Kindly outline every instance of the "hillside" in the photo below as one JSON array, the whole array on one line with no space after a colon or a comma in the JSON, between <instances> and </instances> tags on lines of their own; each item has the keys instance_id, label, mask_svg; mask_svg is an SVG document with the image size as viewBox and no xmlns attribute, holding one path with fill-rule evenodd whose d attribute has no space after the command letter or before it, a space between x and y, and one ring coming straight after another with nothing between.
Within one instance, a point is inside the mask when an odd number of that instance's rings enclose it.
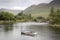
<instances>
[{"instance_id":1,"label":"hillside","mask_svg":"<svg viewBox=\"0 0 60 40\"><path fill-rule=\"evenodd\" d=\"M33 17L34 16L39 16L48 17L50 10L50 9L53 5L56 9L59 8L60 8L60 0L54 0L48 4L46 3L42 3L37 5L33 5L24 10L25 15L27 13L31 13Z\"/></svg>"},{"instance_id":2,"label":"hillside","mask_svg":"<svg viewBox=\"0 0 60 40\"><path fill-rule=\"evenodd\" d=\"M51 6L59 7L60 5L60 0L55 0L50 3L48 4Z\"/></svg>"}]
</instances>

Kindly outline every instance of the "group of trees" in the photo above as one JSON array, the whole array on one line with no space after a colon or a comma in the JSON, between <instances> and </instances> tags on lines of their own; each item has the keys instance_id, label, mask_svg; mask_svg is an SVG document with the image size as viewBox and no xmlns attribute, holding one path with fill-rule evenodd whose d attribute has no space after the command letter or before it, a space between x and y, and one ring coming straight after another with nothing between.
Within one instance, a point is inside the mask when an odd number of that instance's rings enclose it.
<instances>
[{"instance_id":1,"label":"group of trees","mask_svg":"<svg viewBox=\"0 0 60 40\"><path fill-rule=\"evenodd\" d=\"M26 19L27 20L31 20L32 18L31 14L23 14L23 11L18 13L18 14L14 16L13 13L6 12L2 11L4 12L0 12L0 20L4 20L2 21L7 20L22 20Z\"/></svg>"},{"instance_id":2,"label":"group of trees","mask_svg":"<svg viewBox=\"0 0 60 40\"><path fill-rule=\"evenodd\" d=\"M37 18L32 21L39 22L46 22L46 18L42 17L43 16L37 16L39 17L35 17Z\"/></svg>"},{"instance_id":3,"label":"group of trees","mask_svg":"<svg viewBox=\"0 0 60 40\"><path fill-rule=\"evenodd\" d=\"M60 24L60 10L58 8L55 12L54 7L52 7L50 12L49 19L50 19L50 23L55 24Z\"/></svg>"},{"instance_id":4,"label":"group of trees","mask_svg":"<svg viewBox=\"0 0 60 40\"><path fill-rule=\"evenodd\" d=\"M0 12L0 20L14 20L14 15L12 13L6 12Z\"/></svg>"},{"instance_id":5,"label":"group of trees","mask_svg":"<svg viewBox=\"0 0 60 40\"><path fill-rule=\"evenodd\" d=\"M19 13L17 13L19 14L14 17L18 20L27 20L25 21L30 20L32 19L32 18L31 14L24 14L23 11Z\"/></svg>"}]
</instances>

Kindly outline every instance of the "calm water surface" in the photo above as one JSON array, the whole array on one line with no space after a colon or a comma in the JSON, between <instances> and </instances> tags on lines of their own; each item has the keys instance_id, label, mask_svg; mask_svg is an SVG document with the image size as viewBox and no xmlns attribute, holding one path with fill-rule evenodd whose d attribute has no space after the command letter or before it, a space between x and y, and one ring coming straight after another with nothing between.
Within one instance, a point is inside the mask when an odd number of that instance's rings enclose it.
<instances>
[{"instance_id":1,"label":"calm water surface","mask_svg":"<svg viewBox=\"0 0 60 40\"><path fill-rule=\"evenodd\" d=\"M9 24L5 25L0 25L0 40L60 40L60 31L53 30L52 28L49 28L48 24L44 24L43 22L40 26L38 23L14 23L16 24L8 25ZM20 34L22 30L28 30L37 32L38 34L34 37L23 35Z\"/></svg>"}]
</instances>

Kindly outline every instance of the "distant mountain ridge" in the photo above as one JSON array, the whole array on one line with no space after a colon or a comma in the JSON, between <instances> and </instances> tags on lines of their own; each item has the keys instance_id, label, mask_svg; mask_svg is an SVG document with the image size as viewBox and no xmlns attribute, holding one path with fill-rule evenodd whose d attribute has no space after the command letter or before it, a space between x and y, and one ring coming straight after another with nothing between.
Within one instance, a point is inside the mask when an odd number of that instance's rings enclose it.
<instances>
[{"instance_id":1,"label":"distant mountain ridge","mask_svg":"<svg viewBox=\"0 0 60 40\"><path fill-rule=\"evenodd\" d=\"M48 4L53 5L59 5L60 7L60 0L55 0L50 3Z\"/></svg>"},{"instance_id":2,"label":"distant mountain ridge","mask_svg":"<svg viewBox=\"0 0 60 40\"><path fill-rule=\"evenodd\" d=\"M16 15L23 10L14 10L2 8L1 7L0 12L4 11L5 12L9 12L14 14L15 15Z\"/></svg>"},{"instance_id":3,"label":"distant mountain ridge","mask_svg":"<svg viewBox=\"0 0 60 40\"><path fill-rule=\"evenodd\" d=\"M50 10L52 6L56 7L57 8L55 9L60 8L60 0L54 0L49 3L43 3L36 5L33 6L33 5L24 10L25 15L26 13L37 14L44 15L49 14Z\"/></svg>"}]
</instances>

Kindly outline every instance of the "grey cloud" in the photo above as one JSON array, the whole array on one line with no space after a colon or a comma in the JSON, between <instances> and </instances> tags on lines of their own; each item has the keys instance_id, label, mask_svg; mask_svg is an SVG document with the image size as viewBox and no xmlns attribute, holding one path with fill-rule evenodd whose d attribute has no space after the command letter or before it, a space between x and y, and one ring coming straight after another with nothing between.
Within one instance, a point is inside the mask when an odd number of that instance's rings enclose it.
<instances>
[{"instance_id":1,"label":"grey cloud","mask_svg":"<svg viewBox=\"0 0 60 40\"><path fill-rule=\"evenodd\" d=\"M48 3L52 0L0 0L0 9L1 7L8 8L13 8L14 7L18 8L21 7L19 8L24 9L29 6L35 4L44 3Z\"/></svg>"}]
</instances>

